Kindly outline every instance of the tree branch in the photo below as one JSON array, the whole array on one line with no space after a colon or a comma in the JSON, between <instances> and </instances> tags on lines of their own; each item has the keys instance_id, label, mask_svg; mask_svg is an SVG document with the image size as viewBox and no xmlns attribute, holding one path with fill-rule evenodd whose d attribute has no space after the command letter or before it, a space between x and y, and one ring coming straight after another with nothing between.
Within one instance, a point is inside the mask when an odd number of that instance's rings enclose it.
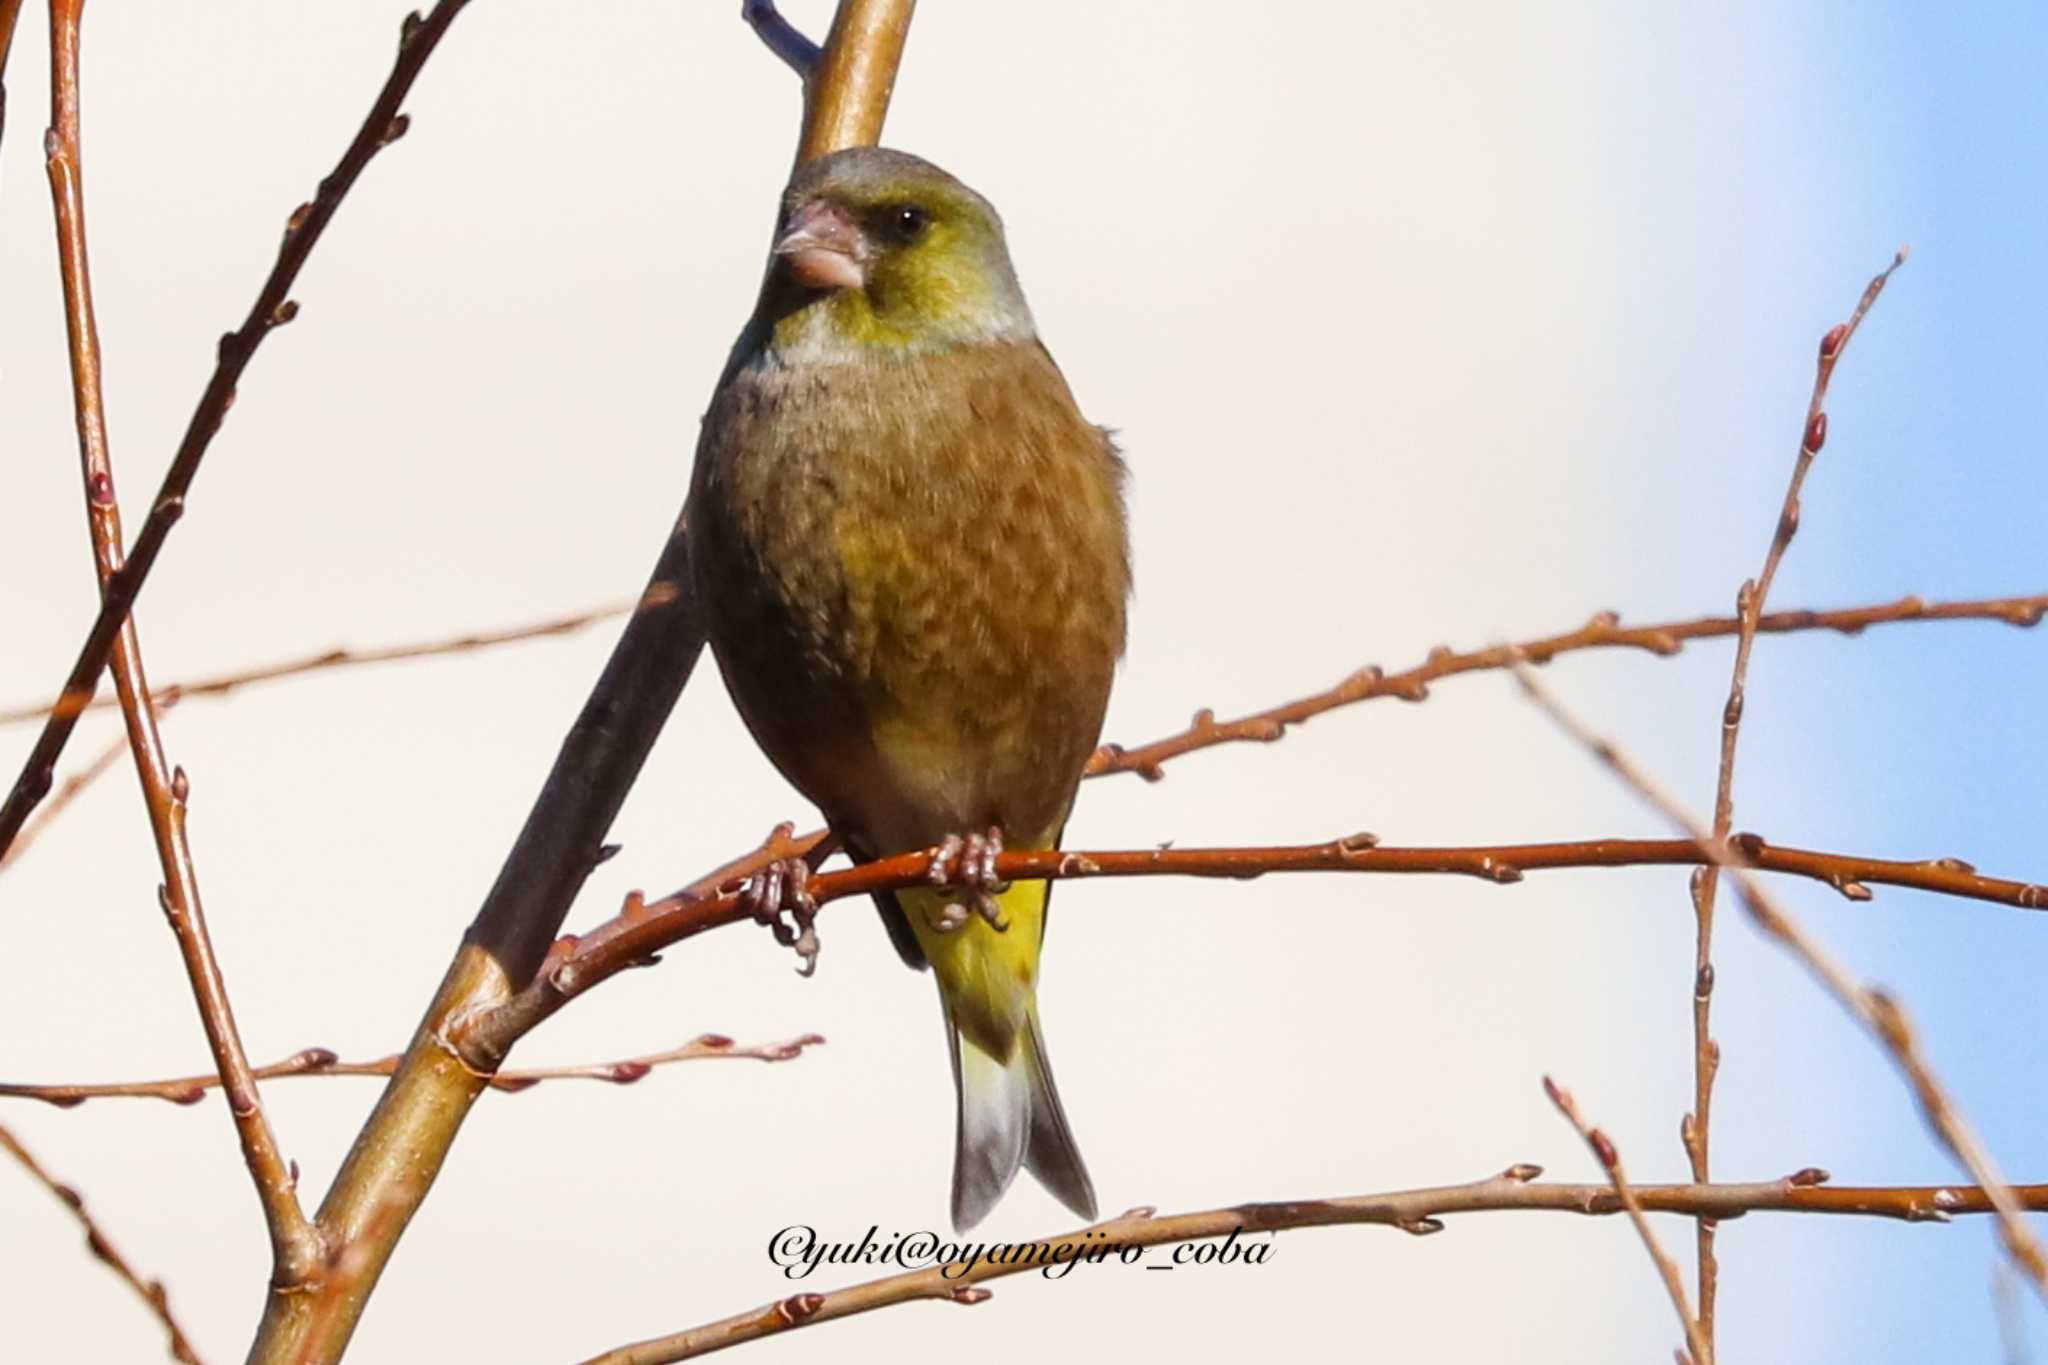
<instances>
[{"instance_id":1,"label":"tree branch","mask_svg":"<svg viewBox=\"0 0 2048 1365\"><path fill-rule=\"evenodd\" d=\"M1903 266L1908 251L1902 246L1889 266L1869 282L1850 318L1827 331L1820 344L1815 375L1793 470L1759 577L1742 584L1737 597L1739 630L1728 695L1723 709L1712 837L1716 842L1727 840L1732 824L1732 784L1749 663L1758 629L1758 620L1779 566L1799 523L1801 488L1827 434L1826 397L1836 363L1893 272ZM1692 988L1695 1093L1692 1110L1682 1120L1681 1135L1695 1182L1708 1182L1712 1092L1721 1059L1719 1044L1711 1037L1711 1000L1715 977L1711 951L1718 872L1711 864L1696 874L1690 890L1696 918L1696 949ZM1717 1283L1713 1223L1703 1219L1696 1230L1701 1329L1708 1343L1712 1342Z\"/></svg>"},{"instance_id":2,"label":"tree branch","mask_svg":"<svg viewBox=\"0 0 2048 1365\"><path fill-rule=\"evenodd\" d=\"M5 71L13 37L23 0L0 0L0 134L4 134L6 107Z\"/></svg>"},{"instance_id":3,"label":"tree branch","mask_svg":"<svg viewBox=\"0 0 2048 1365\"><path fill-rule=\"evenodd\" d=\"M1085 877L1186 876L1247 880L1271 873L1329 872L1467 876L1499 884L1517 883L1529 872L1574 868L1707 864L1712 858L1695 839L1653 840L1605 839L1578 842L1470 847L1381 847L1371 834L1358 834L1320 844L1276 847L1105 851L1007 850L997 858L996 871L1002 880L1056 880ZM501 1004L467 1014L447 1036L447 1041L477 1072L487 1072L502 1061L514 1043L563 1006L626 968L649 965L660 951L711 929L750 920L741 884L759 865L803 853L807 841L792 839L787 825L778 826L762 849L657 902L632 892L618 915L586 933L559 938L528 985ZM1869 900L1871 883L1905 886L2032 909L2048 909L2048 887L1985 877L1955 859L1904 862L1773 846L1755 835L1739 835L1727 855L1742 865L1824 881L1852 900ZM807 886L819 908L841 899L929 884L934 851L925 849L813 876Z\"/></svg>"},{"instance_id":4,"label":"tree branch","mask_svg":"<svg viewBox=\"0 0 2048 1365\"><path fill-rule=\"evenodd\" d=\"M622 1085L638 1082L657 1067L685 1061L739 1059L779 1062L797 1059L807 1047L823 1044L823 1036L812 1033L779 1042L741 1046L725 1035L705 1034L675 1048L613 1061L500 1071L489 1078L489 1086L502 1092L518 1092L550 1080L587 1079ZM61 1108L72 1108L92 1099L149 1098L181 1105L195 1104L220 1083L218 1075L196 1075L169 1079L89 1084L49 1084L0 1082L0 1097L36 1100ZM391 1077L400 1061L399 1053L361 1062L344 1062L330 1049L311 1046L277 1062L254 1069L257 1080L328 1076Z\"/></svg>"},{"instance_id":5,"label":"tree branch","mask_svg":"<svg viewBox=\"0 0 2048 1365\"><path fill-rule=\"evenodd\" d=\"M1253 1204L1161 1217L1144 1207L1074 1232L1029 1242L969 1244L951 1248L959 1258L829 1292L801 1292L756 1309L679 1333L624 1346L591 1358L582 1365L666 1365L769 1336L912 1301L929 1300L973 1306L991 1296L981 1283L1036 1270L1049 1279L1072 1272L1111 1273L1125 1251L1318 1226L1379 1225L1423 1236L1443 1231L1445 1216L1492 1211L1551 1211L1602 1217L1625 1211L1612 1185L1534 1183L1542 1168L1523 1163L1489 1179L1467 1184L1342 1198ZM1983 1189L1947 1187L1825 1187L1826 1173L1810 1168L1781 1180L1746 1184L1638 1186L1632 1190L1644 1211L1728 1219L1762 1211L1871 1216L1946 1223L1954 1215L1987 1213L1993 1206ZM2008 1193L2028 1209L2048 1211L2048 1184L2012 1188Z\"/></svg>"},{"instance_id":6,"label":"tree branch","mask_svg":"<svg viewBox=\"0 0 2048 1365\"><path fill-rule=\"evenodd\" d=\"M18 860L49 825L94 782L104 775L129 751L129 739L124 731L81 769L71 774L24 827L13 844L0 854L0 869L4 869ZM158 711L168 710L168 706L161 706Z\"/></svg>"},{"instance_id":7,"label":"tree branch","mask_svg":"<svg viewBox=\"0 0 2048 1365\"><path fill-rule=\"evenodd\" d=\"M1543 1083L1547 1097L1578 1133L1606 1171L1616 1198L1626 1212L1666 1288L1685 1333L1690 1354L1679 1353L1679 1365L1712 1365L1713 1353L1685 1291L1679 1268L1662 1246L1647 1218L1644 1208L1629 1185L1616 1146L1604 1131L1590 1125L1580 1112L1570 1091L1558 1085L1550 1076L1544 1076Z\"/></svg>"},{"instance_id":8,"label":"tree branch","mask_svg":"<svg viewBox=\"0 0 2048 1365\"><path fill-rule=\"evenodd\" d=\"M467 0L440 0L424 19L415 13L405 21L397 62L358 134L311 201L299 206L288 219L278 258L241 328L220 338L216 369L198 404L124 566L103 584L101 607L34 748L0 808L0 852L11 844L26 818L50 788L56 764L84 705L89 703L135 601L173 525L179 520L198 467L232 402L240 376L270 330L295 318L299 306L287 297L303 265L354 182L377 151L404 134L410 124L398 109L423 65Z\"/></svg>"},{"instance_id":9,"label":"tree branch","mask_svg":"<svg viewBox=\"0 0 2048 1365\"><path fill-rule=\"evenodd\" d=\"M1091 760L1089 776L1131 771L1151 782L1162 778L1164 762L1223 743L1278 741L1290 726L1357 702L1391 697L1417 703L1429 697L1428 684L1453 675L1509 668L1516 654L1538 664L1564 654L1594 649L1634 649L1666 657L1680 652L1686 642L1738 634L1742 617L1711 617L1673 623L1624 627L1612 612L1600 612L1575 631L1458 653L1439 646L1422 663L1389 675L1375 665L1359 670L1325 691L1227 721L1217 721L1210 710L1200 710L1187 730L1140 746L1105 745ZM1825 611L1789 610L1756 619L1758 633L1783 634L1826 629L1853 636L1871 625L1913 621L1988 620L2028 629L2048 615L2048 594L1928 604L1913 595L1888 604Z\"/></svg>"},{"instance_id":10,"label":"tree branch","mask_svg":"<svg viewBox=\"0 0 2048 1365\"><path fill-rule=\"evenodd\" d=\"M158 687L151 696L161 706L198 697L220 697L248 686L339 668L349 668L473 652L508 644L571 634L626 614L635 604L617 603L522 625L428 640L359 648L335 647L291 659ZM74 695L52 703L22 704L0 711L0 726L45 718L58 708L68 704L87 712L115 705L105 698L94 700Z\"/></svg>"},{"instance_id":11,"label":"tree branch","mask_svg":"<svg viewBox=\"0 0 2048 1365\"><path fill-rule=\"evenodd\" d=\"M767 48L801 78L808 81L816 71L821 55L819 47L787 21L779 12L772 0L742 0L742 16Z\"/></svg>"},{"instance_id":12,"label":"tree branch","mask_svg":"<svg viewBox=\"0 0 2048 1365\"><path fill-rule=\"evenodd\" d=\"M910 26L915 0L840 0L826 42L804 82L805 113L796 161L799 166L844 148L878 144Z\"/></svg>"},{"instance_id":13,"label":"tree branch","mask_svg":"<svg viewBox=\"0 0 2048 1365\"><path fill-rule=\"evenodd\" d=\"M158 897L179 947L250 1174L263 1208L272 1248L274 1276L280 1285L294 1284L318 1256L317 1237L298 1204L294 1176L281 1154L260 1103L209 935L186 831L189 785L184 770L169 767L149 694L135 622L124 615L112 638L112 668L164 878ZM52 125L46 140L47 166L55 213L72 377L89 527L103 593L122 568L122 534L109 454L85 233L80 140L80 24L83 0L50 0Z\"/></svg>"},{"instance_id":14,"label":"tree branch","mask_svg":"<svg viewBox=\"0 0 2048 1365\"><path fill-rule=\"evenodd\" d=\"M200 1358L171 1311L165 1286L160 1280L145 1280L135 1271L88 1212L78 1190L53 1178L10 1131L0 1126L0 1148L5 1148L26 1171L65 1205L82 1226L90 1253L120 1277L148 1306L167 1333L169 1354L184 1365L203 1365Z\"/></svg>"},{"instance_id":15,"label":"tree branch","mask_svg":"<svg viewBox=\"0 0 2048 1365\"><path fill-rule=\"evenodd\" d=\"M339 1358L391 1252L429 1190L488 1074L465 1063L447 1040L464 1019L503 1003L539 969L579 887L604 853L603 838L703 649L701 614L688 595L688 546L680 516L659 556L647 591L567 737L523 828L438 989L399 1067L349 1153L318 1215L335 1264L349 1273L331 1275L327 1293L271 1295L248 1360L254 1365L291 1361L319 1365ZM843 0L816 75L809 83L799 162L857 143L872 143L879 133L909 20L909 0Z\"/></svg>"},{"instance_id":16,"label":"tree branch","mask_svg":"<svg viewBox=\"0 0 2048 1365\"><path fill-rule=\"evenodd\" d=\"M2007 1188L1989 1155L1927 1063L1902 1008L1883 990L1862 984L1819 945L1742 864L1737 848L1719 841L1610 740L1593 731L1573 713L1523 664L1515 672L1527 694L1562 728L1675 825L1686 831L1702 854L1735 881L1741 902L1761 930L1798 958L1827 990L1885 1046L1907 1079L1930 1127L1983 1189L1997 1214L2001 1236L2011 1257L2029 1275L2038 1294L2048 1304L2048 1255L2022 1215L2026 1206Z\"/></svg>"}]
</instances>

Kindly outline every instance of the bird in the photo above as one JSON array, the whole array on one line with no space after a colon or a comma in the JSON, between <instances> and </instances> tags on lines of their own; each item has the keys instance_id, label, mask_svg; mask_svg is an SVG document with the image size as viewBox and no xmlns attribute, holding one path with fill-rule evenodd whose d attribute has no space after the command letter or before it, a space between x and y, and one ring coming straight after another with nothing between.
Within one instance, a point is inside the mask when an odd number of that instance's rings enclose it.
<instances>
[{"instance_id":1,"label":"bird","mask_svg":"<svg viewBox=\"0 0 2048 1365\"><path fill-rule=\"evenodd\" d=\"M995 879L1002 848L1056 849L1102 727L1113 674L1124 650L1131 571L1122 458L1108 430L1087 420L1038 333L1012 265L1002 220L990 202L936 165L905 152L871 147L838 151L800 167L787 185L758 305L735 343L704 418L683 521L709 643L734 706L766 756L824 815L833 839L857 862L934 848L930 883L874 897L899 955L937 979L957 1098L950 1213L956 1230L972 1228L998 1203L1022 1167L1082 1218L1095 1217L1094 1190L1054 1084L1035 998L1051 883ZM793 912L814 960L804 861L786 860L753 882L757 914L795 943L780 910Z\"/></svg>"}]
</instances>

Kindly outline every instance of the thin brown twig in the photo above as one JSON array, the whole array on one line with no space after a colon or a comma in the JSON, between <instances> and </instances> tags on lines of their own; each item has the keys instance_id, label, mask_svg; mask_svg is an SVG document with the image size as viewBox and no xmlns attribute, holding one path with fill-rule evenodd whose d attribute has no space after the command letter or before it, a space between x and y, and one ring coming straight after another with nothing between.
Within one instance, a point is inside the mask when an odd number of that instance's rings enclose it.
<instances>
[{"instance_id":1,"label":"thin brown twig","mask_svg":"<svg viewBox=\"0 0 2048 1365\"><path fill-rule=\"evenodd\" d=\"M4 869L20 858L43 832L94 782L104 775L129 751L129 741L125 731L118 735L84 767L68 776L25 826L13 844L0 854L0 869Z\"/></svg>"},{"instance_id":2,"label":"thin brown twig","mask_svg":"<svg viewBox=\"0 0 2048 1365\"><path fill-rule=\"evenodd\" d=\"M1029 1242L970 1244L952 1249L959 1259L826 1292L805 1292L687 1331L620 1347L589 1359L583 1365L666 1365L784 1332L922 1299L973 1306L992 1296L981 1283L1036 1270L1049 1279L1071 1273L1115 1273L1123 1251L1319 1226L1380 1225L1423 1236L1443 1231L1445 1216L1495 1211L1547 1211L1604 1217L1625 1211L1611 1184L1538 1183L1541 1167L1521 1163L1492 1178L1460 1185L1340 1198L1250 1204L1163 1217L1144 1207L1083 1229ZM1982 1190L1965 1187L1828 1187L1825 1173L1811 1168L1780 1180L1745 1184L1635 1186L1631 1191L1646 1212L1726 1218L1769 1212L1874 1216L1947 1222L1952 1215L1988 1212L1992 1206ZM2048 1185L2017 1187L2011 1193L2029 1208L2048 1210ZM800 1242L785 1248L785 1276L799 1280L808 1274ZM1240 1255L1266 1243L1239 1243Z\"/></svg>"},{"instance_id":3,"label":"thin brown twig","mask_svg":"<svg viewBox=\"0 0 2048 1365\"><path fill-rule=\"evenodd\" d=\"M1617 1200L1626 1212L1664 1284L1686 1335L1688 1352L1679 1352L1679 1365L1712 1365L1712 1346L1706 1339L1685 1289L1680 1269L1664 1248L1647 1218L1644 1208L1628 1182L1617 1147L1604 1131L1587 1123L1571 1092L1546 1075L1542 1082L1548 1098L1582 1138L1606 1172Z\"/></svg>"},{"instance_id":4,"label":"thin brown twig","mask_svg":"<svg viewBox=\"0 0 2048 1365\"><path fill-rule=\"evenodd\" d=\"M6 108L6 90L4 76L22 0L0 0L0 133L4 133Z\"/></svg>"},{"instance_id":5,"label":"thin brown twig","mask_svg":"<svg viewBox=\"0 0 2048 1365\"><path fill-rule=\"evenodd\" d=\"M350 668L474 652L503 645L572 634L633 611L635 603L616 603L522 625L434 639L366 647L333 647L291 659L160 686L152 696L161 708L174 701L223 696L249 686L337 668ZM19 704L0 711L0 726L43 719L68 703L82 712L112 707L115 701L74 696L51 703Z\"/></svg>"},{"instance_id":6,"label":"thin brown twig","mask_svg":"<svg viewBox=\"0 0 2048 1365\"><path fill-rule=\"evenodd\" d=\"M86 1244L93 1256L111 1269L144 1301L166 1332L170 1356L186 1365L203 1365L200 1358L172 1312L162 1280L145 1280L128 1262L89 1213L78 1190L54 1178L8 1129L0 1126L0 1148L5 1148L28 1173L68 1208L84 1229Z\"/></svg>"},{"instance_id":7,"label":"thin brown twig","mask_svg":"<svg viewBox=\"0 0 2048 1365\"><path fill-rule=\"evenodd\" d=\"M1762 931L1798 958L1827 991L1882 1043L1905 1076L1930 1128L1986 1192L1997 1214L2001 1238L2014 1261L2027 1273L2038 1295L2048 1303L2048 1254L2023 1216L2024 1206L2006 1185L1992 1159L1928 1064L1904 1011L1886 991L1861 983L1811 936L1745 867L1738 846L1720 841L1611 740L1594 731L1549 690L1526 664L1517 664L1515 672L1524 690L1552 719L1673 824L1686 832L1703 855L1735 881L1740 901Z\"/></svg>"},{"instance_id":8,"label":"thin brown twig","mask_svg":"<svg viewBox=\"0 0 2048 1365\"><path fill-rule=\"evenodd\" d=\"M291 1284L318 1258L318 1236L297 1201L294 1176L281 1154L262 1108L208 931L186 829L189 787L185 772L168 764L151 702L135 621L124 614L113 638L111 664L164 878L158 898L178 944L251 1176L264 1211L278 1282ZM50 0L52 123L45 147L55 216L83 478L95 563L103 593L122 567L122 533L109 453L85 232L80 139L80 22L84 0Z\"/></svg>"},{"instance_id":9,"label":"thin brown twig","mask_svg":"<svg viewBox=\"0 0 2048 1365\"><path fill-rule=\"evenodd\" d=\"M397 62L357 135L311 201L300 205L289 217L276 262L241 327L220 338L217 363L124 564L103 584L100 610L58 695L72 702L54 709L0 808L0 850L11 844L30 812L50 789L56 764L76 724L80 705L92 697L123 627L173 525L180 519L196 472L233 399L241 375L269 332L297 317L298 304L287 297L309 255L362 170L380 149L405 134L410 122L398 109L421 69L467 0L441 0L423 19L416 13L405 21Z\"/></svg>"},{"instance_id":10,"label":"thin brown twig","mask_svg":"<svg viewBox=\"0 0 2048 1365\"><path fill-rule=\"evenodd\" d=\"M1207 708L1198 712L1188 729L1140 746L1105 745L1091 760L1089 776L1129 771L1154 782L1164 776L1162 764L1186 754L1225 743L1277 741L1293 725L1358 702L1390 697L1417 703L1428 698L1428 684L1453 675L1507 668L1516 653L1539 664L1563 654L1592 649L1635 649L1662 656L1676 655L1688 641L1739 634L1741 617L1711 617L1681 622L1625 627L1612 612L1600 612L1575 631L1457 653L1440 645L1422 663L1390 674L1374 666L1357 671L1327 690L1231 720L1219 722ZM1798 610L1773 613L1756 620L1758 633L1783 634L1826 629L1853 636L1871 625L1913 621L1958 620L2000 621L2021 628L2036 626L2048 612L2048 593L2038 595L1929 604L1912 595L1887 604L1826 611Z\"/></svg>"},{"instance_id":11,"label":"thin brown twig","mask_svg":"<svg viewBox=\"0 0 2048 1365\"><path fill-rule=\"evenodd\" d=\"M808 1033L787 1040L762 1044L741 1045L725 1035L705 1034L677 1047L613 1061L503 1070L490 1077L491 1088L506 1092L521 1092L545 1081L586 1079L624 1085L640 1081L657 1067L686 1061L747 1059L771 1062L794 1060L807 1048L824 1043L822 1035ZM141 1081L79 1084L0 1083L0 1097L39 1101L68 1109L94 1099L149 1098L181 1105L195 1104L220 1083L216 1074ZM331 1048L311 1047L253 1070L257 1080L329 1076L388 1077L394 1074L402 1055L396 1053L363 1062L344 1062Z\"/></svg>"},{"instance_id":12,"label":"thin brown twig","mask_svg":"<svg viewBox=\"0 0 2048 1365\"><path fill-rule=\"evenodd\" d=\"M1747 673L1761 614L1780 563L1799 525L1802 486L1827 436L1826 394L1837 362L1892 274L1904 264L1908 250L1902 246L1888 267L1871 279L1848 320L1834 326L1823 336L1794 466L1760 573L1742 584L1736 599L1740 624L1729 690L1721 715L1720 747L1711 836L1718 841L1727 839L1732 825L1734 767L1745 700ZM1692 1109L1682 1120L1681 1136L1696 1183L1710 1180L1711 1098L1722 1054L1711 1034L1711 998L1715 979L1712 961L1712 938L1718 874L1711 864L1696 873L1690 888L1696 921L1696 953L1691 985L1693 1022L1694 1098ZM1718 1280L1712 1220L1702 1220L1696 1231L1701 1328L1709 1342L1713 1337Z\"/></svg>"},{"instance_id":13,"label":"thin brown twig","mask_svg":"<svg viewBox=\"0 0 2048 1365\"><path fill-rule=\"evenodd\" d=\"M445 1040L457 1022L506 999L539 968L585 877L605 855L604 837L703 649L703 622L688 594L677 592L688 576L687 534L679 524L663 543L649 583L664 605L633 615L556 756L525 823L453 958L398 1069L357 1138L320 1209L319 1222L339 1260L357 1267L333 1293L271 1295L248 1358L252 1365L338 1361L388 1259L429 1189L488 1077L458 1058ZM908 25L910 0L843 0L817 71L806 84L806 115L798 162L878 137Z\"/></svg>"},{"instance_id":14,"label":"thin brown twig","mask_svg":"<svg viewBox=\"0 0 2048 1365\"><path fill-rule=\"evenodd\" d=\"M1089 776L1131 771L1157 781L1163 761L1224 742L1277 740L1289 725L1356 702L1389 697L1419 701L1417 690L1442 677L1505 667L1505 646L1463 652L1434 651L1426 662L1393 675L1364 670L1326 691L1232 721L1218 722L1206 711L1197 716L1197 727L1137 748L1107 745L1094 756ZM153 693L160 706L169 700L224 695L248 686L331 669L439 657L572 633L631 612L634 604L620 602L524 625L420 641L362 647L332 647L296 658L161 686ZM1931 603L1911 596L1887 603L1830 610L1790 610L1771 613L1758 621L1760 634L1788 634L1826 629L1852 636L1874 624L1979 620L2028 628L2048 614L2048 594ZM1575 631L1522 642L1516 647L1535 660L1587 649L1628 648L1671 656L1689 641L1736 635L1741 621L1733 616L1625 627L1603 612ZM17 704L0 710L0 726L44 719L63 701ZM85 705L87 712L116 704L101 698Z\"/></svg>"},{"instance_id":15,"label":"thin brown twig","mask_svg":"<svg viewBox=\"0 0 2048 1365\"><path fill-rule=\"evenodd\" d=\"M1319 844L1252 848L1159 848L1117 851L1007 850L998 857L995 870L1003 880L1146 876L1188 876L1245 880L1273 873L1327 872L1467 876L1497 884L1515 883L1531 872L1576 868L1703 864L1712 858L1695 839L1606 839L1556 843L1466 847L1380 847L1371 834L1357 834ZM809 841L790 838L787 824L777 827L763 848L720 869L717 881L700 880L661 900L648 902L637 892L628 895L619 914L583 934L558 938L529 984L500 1005L472 1012L452 1026L445 1040L476 1070L488 1073L520 1038L573 999L625 969L650 963L663 950L702 932L750 919L740 887L749 874L779 857L799 856ZM2048 887L1986 877L1957 860L1897 861L1774 846L1756 835L1741 835L1727 856L1753 868L1823 881L1853 900L1869 900L1871 884L1898 885L2033 909L2048 909ZM807 887L819 908L837 900L928 883L934 850L923 850L812 876Z\"/></svg>"}]
</instances>

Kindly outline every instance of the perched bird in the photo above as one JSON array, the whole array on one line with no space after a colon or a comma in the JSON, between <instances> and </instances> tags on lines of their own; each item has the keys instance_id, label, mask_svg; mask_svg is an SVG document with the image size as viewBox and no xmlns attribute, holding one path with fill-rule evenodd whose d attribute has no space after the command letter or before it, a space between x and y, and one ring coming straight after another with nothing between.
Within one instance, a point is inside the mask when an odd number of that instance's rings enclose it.
<instances>
[{"instance_id":1,"label":"perched bird","mask_svg":"<svg viewBox=\"0 0 2048 1365\"><path fill-rule=\"evenodd\" d=\"M835 837L857 861L938 847L932 885L876 897L893 941L910 966L934 970L944 1011L959 1102L951 1210L957 1229L979 1222L1024 1167L1077 1214L1094 1216L1094 1194L1050 1073L1034 995L1050 890L1046 882L997 883L992 866L1000 847L1055 848L1101 727L1114 666L1123 649L1129 570L1121 461L1106 432L1086 420L1034 328L993 206L943 170L906 153L864 147L803 166L787 188L766 281L704 420L687 513L694 578L724 680L741 716L778 769L822 809ZM806 867L786 863L773 873L779 898L785 875L800 917Z\"/></svg>"}]
</instances>

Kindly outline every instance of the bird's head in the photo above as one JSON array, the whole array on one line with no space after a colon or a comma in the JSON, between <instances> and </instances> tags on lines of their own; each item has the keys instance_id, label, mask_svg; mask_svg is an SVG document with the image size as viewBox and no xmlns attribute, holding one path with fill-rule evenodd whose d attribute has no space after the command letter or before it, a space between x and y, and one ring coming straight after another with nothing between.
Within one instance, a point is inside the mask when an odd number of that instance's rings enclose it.
<instances>
[{"instance_id":1,"label":"bird's head","mask_svg":"<svg viewBox=\"0 0 2048 1365\"><path fill-rule=\"evenodd\" d=\"M786 360L855 360L891 353L906 355L980 343L1033 337L1033 323L1011 267L1000 217L985 199L941 169L915 156L882 148L858 148L831 154L800 169L785 192L763 304L763 318L772 327L769 346Z\"/></svg>"}]
</instances>

